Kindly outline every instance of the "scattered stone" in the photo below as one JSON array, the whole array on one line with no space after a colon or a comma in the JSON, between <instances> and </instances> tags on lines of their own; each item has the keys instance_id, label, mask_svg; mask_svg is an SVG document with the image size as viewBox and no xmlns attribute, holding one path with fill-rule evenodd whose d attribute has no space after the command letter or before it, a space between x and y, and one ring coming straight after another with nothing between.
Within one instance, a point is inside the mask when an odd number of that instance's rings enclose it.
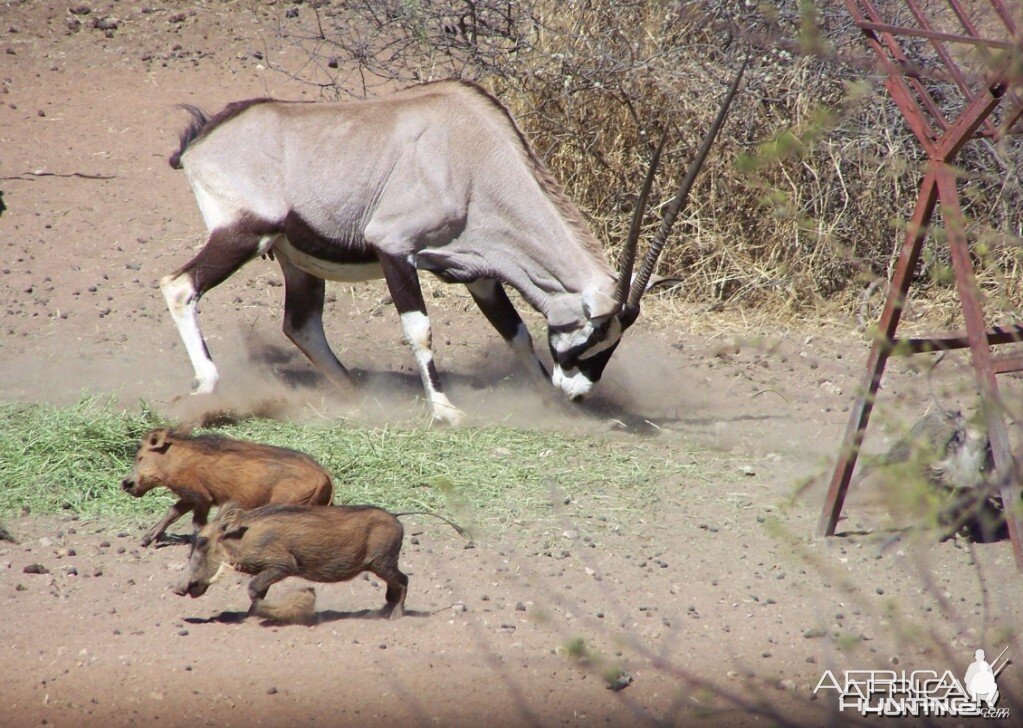
<instances>
[{"instance_id":1,"label":"scattered stone","mask_svg":"<svg viewBox=\"0 0 1023 728\"><path fill-rule=\"evenodd\" d=\"M804 638L810 639L822 637L826 635L826 631L822 629L818 628L812 628L807 630L803 634Z\"/></svg>"},{"instance_id":2,"label":"scattered stone","mask_svg":"<svg viewBox=\"0 0 1023 728\"><path fill-rule=\"evenodd\" d=\"M278 691L276 687L271 686L267 691L267 694L272 695L274 695L278 693Z\"/></svg>"},{"instance_id":3,"label":"scattered stone","mask_svg":"<svg viewBox=\"0 0 1023 728\"><path fill-rule=\"evenodd\" d=\"M520 601L516 603L515 608L516 611L522 611L522 612L526 611L526 607L524 603Z\"/></svg>"},{"instance_id":4,"label":"scattered stone","mask_svg":"<svg viewBox=\"0 0 1023 728\"><path fill-rule=\"evenodd\" d=\"M23 573L30 574L46 574L50 573L48 568L37 563L26 565L23 569Z\"/></svg>"},{"instance_id":5,"label":"scattered stone","mask_svg":"<svg viewBox=\"0 0 1023 728\"><path fill-rule=\"evenodd\" d=\"M750 465L743 465L740 470L744 476L751 477L756 475L756 471L754 467Z\"/></svg>"},{"instance_id":6,"label":"scattered stone","mask_svg":"<svg viewBox=\"0 0 1023 728\"><path fill-rule=\"evenodd\" d=\"M188 636L190 632L186 629L180 629L177 634L180 636Z\"/></svg>"},{"instance_id":7,"label":"scattered stone","mask_svg":"<svg viewBox=\"0 0 1023 728\"><path fill-rule=\"evenodd\" d=\"M93 20L92 27L99 30L114 30L120 27L121 23L119 19L112 17L107 17L100 19L98 18Z\"/></svg>"},{"instance_id":8,"label":"scattered stone","mask_svg":"<svg viewBox=\"0 0 1023 728\"><path fill-rule=\"evenodd\" d=\"M623 669L617 667L611 674L607 676L607 688L615 692L622 690L630 685L633 681L632 675Z\"/></svg>"}]
</instances>

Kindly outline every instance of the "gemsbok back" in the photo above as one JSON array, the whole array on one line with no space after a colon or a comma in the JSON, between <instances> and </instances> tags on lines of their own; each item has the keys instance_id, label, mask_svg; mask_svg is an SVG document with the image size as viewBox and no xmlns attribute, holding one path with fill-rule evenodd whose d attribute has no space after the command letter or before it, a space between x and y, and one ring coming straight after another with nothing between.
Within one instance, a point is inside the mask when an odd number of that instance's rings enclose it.
<instances>
[{"instance_id":1,"label":"gemsbok back","mask_svg":"<svg viewBox=\"0 0 1023 728\"><path fill-rule=\"evenodd\" d=\"M322 323L326 279L352 282L384 277L419 369L434 421L455 424L463 415L446 397L432 357L430 328L417 271L427 270L445 281L465 284L476 303L536 380L551 381L573 401L587 394L600 377L624 331L637 319L640 302L664 242L724 118L743 71L739 72L638 273L632 276L640 224L664 140L654 153L616 275L580 213L535 154L503 104L476 85L452 81L425 84L374 100L334 103L286 102L262 98L236 102L211 117L195 107L184 106L193 117L169 163L185 170L210 234L207 244L184 266L161 280L161 288L195 371L194 393L211 393L219 378L198 323L197 306L200 297L257 255L272 255L282 268L285 285L283 332L330 381L347 387L352 379L326 341ZM507 283L547 319L553 374L538 359L527 329L502 287Z\"/></svg>"}]
</instances>

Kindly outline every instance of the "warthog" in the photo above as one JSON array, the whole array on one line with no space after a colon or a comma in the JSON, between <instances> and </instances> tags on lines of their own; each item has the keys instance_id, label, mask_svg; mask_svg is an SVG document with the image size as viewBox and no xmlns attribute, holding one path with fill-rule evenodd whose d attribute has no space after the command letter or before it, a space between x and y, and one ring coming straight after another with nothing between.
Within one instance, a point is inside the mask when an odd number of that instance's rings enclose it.
<instances>
[{"instance_id":1,"label":"warthog","mask_svg":"<svg viewBox=\"0 0 1023 728\"><path fill-rule=\"evenodd\" d=\"M163 534L167 527L189 511L193 511L193 522L197 530L206 524L210 507L234 501L245 509L270 504L330 505L333 489L330 475L311 457L295 450L211 435L191 436L161 428L152 431L140 443L131 474L120 483L124 491L137 498L156 487L167 487L178 497L165 516L141 541L141 546L147 546Z\"/></svg>"},{"instance_id":2,"label":"warthog","mask_svg":"<svg viewBox=\"0 0 1023 728\"><path fill-rule=\"evenodd\" d=\"M1004 529L1004 517L996 497L998 479L993 477L994 464L990 441L985 428L958 410L946 411L936 407L917 421L907 436L896 442L876 468L914 462L920 466L920 475L949 497L936 516L944 540L961 531L975 540L986 541L996 540Z\"/></svg>"},{"instance_id":3,"label":"warthog","mask_svg":"<svg viewBox=\"0 0 1023 728\"><path fill-rule=\"evenodd\" d=\"M339 506L326 508L295 505L269 505L246 511L238 504L230 503L222 507L213 521L203 528L197 536L183 577L173 591L181 596L201 597L225 565L253 577L247 586L251 602L249 614L265 614L264 600L270 586L290 576L297 576L311 581L327 583L349 580L367 570L382 579L387 584L385 612L393 619L402 617L408 577L397 568L404 528L393 513L372 506Z\"/></svg>"}]
</instances>

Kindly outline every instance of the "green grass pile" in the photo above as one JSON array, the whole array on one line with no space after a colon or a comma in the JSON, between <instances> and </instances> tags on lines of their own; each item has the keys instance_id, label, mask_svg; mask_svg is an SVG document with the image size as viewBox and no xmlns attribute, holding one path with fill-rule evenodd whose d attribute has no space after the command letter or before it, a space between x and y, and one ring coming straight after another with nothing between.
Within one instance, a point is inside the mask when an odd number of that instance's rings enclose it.
<instances>
[{"instance_id":1,"label":"green grass pile","mask_svg":"<svg viewBox=\"0 0 1023 728\"><path fill-rule=\"evenodd\" d=\"M504 427L456 429L368 428L339 423L295 423L254 419L216 429L219 434L293 448L312 455L334 475L336 503L372 503L395 511L425 509L461 513L463 517L497 520L542 516L563 499L599 493L616 507L642 507L666 465L646 451L642 444L616 443L613 449L606 440L554 432L518 430ZM171 500L162 488L136 500L121 493L118 483L129 472L139 440L151 428L165 423L144 405L138 412L121 411L102 399L86 399L70 407L0 403L0 518L20 514L26 506L33 513L50 513L64 509L87 515L149 515L165 509Z\"/></svg>"}]
</instances>

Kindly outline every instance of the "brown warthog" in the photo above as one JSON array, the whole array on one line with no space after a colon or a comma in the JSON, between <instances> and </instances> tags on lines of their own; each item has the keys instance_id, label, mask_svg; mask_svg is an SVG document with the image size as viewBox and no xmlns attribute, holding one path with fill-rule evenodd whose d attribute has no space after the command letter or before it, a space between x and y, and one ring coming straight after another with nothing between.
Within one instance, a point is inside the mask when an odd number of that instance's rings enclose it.
<instances>
[{"instance_id":1,"label":"brown warthog","mask_svg":"<svg viewBox=\"0 0 1023 728\"><path fill-rule=\"evenodd\" d=\"M131 475L122 480L122 490L135 497L140 497L153 488L163 486L171 490L178 498L161 521L141 541L141 546L147 546L164 533L167 527L189 511L193 511L193 522L197 530L206 524L210 507L234 501L245 509L270 504L330 505L333 493L331 477L314 459L298 451L257 443L210 435L194 436L161 428L152 431L142 440L135 459Z\"/></svg>"},{"instance_id":2,"label":"brown warthog","mask_svg":"<svg viewBox=\"0 0 1023 728\"><path fill-rule=\"evenodd\" d=\"M249 614L263 614L263 602L270 586L290 576L297 576L311 581L329 583L349 580L367 570L387 582L385 612L393 619L401 617L409 578L397 568L404 528L395 515L374 506L339 506L326 508L294 505L269 505L246 511L237 504L229 503L222 507L215 518L197 534L183 578L173 590L179 596L202 597L225 564L240 572L254 576L247 585L251 603Z\"/></svg>"}]
</instances>

